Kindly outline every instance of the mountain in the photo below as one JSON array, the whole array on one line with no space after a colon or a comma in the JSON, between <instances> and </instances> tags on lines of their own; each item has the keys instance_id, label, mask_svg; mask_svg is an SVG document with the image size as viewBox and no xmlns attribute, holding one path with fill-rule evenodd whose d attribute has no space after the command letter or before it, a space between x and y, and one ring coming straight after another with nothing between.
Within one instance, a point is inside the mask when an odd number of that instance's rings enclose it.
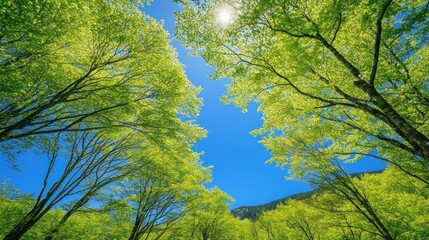
<instances>
[{"instance_id":1,"label":"mountain","mask_svg":"<svg viewBox=\"0 0 429 240\"><path fill-rule=\"evenodd\" d=\"M274 210L279 204L284 203L289 199L300 200L309 198L313 195L320 191L319 189L315 189L310 191L291 195L277 200L275 200L265 204L253 206L244 206L231 210L232 214L236 217L238 217L242 219L249 219L253 221L257 219L261 213L265 211Z\"/></svg>"},{"instance_id":2,"label":"mountain","mask_svg":"<svg viewBox=\"0 0 429 240\"><path fill-rule=\"evenodd\" d=\"M243 219L248 219L253 221L257 219L261 213L265 211L274 210L279 204L284 203L289 199L298 200L308 199L315 194L319 193L323 190L319 189L315 189L310 191L291 195L277 200L275 200L265 204L253 206L244 206L231 210L232 214L236 217ZM359 178L366 174L375 174L380 173L384 171L384 169L379 170L354 173L348 175L353 178L355 177Z\"/></svg>"}]
</instances>

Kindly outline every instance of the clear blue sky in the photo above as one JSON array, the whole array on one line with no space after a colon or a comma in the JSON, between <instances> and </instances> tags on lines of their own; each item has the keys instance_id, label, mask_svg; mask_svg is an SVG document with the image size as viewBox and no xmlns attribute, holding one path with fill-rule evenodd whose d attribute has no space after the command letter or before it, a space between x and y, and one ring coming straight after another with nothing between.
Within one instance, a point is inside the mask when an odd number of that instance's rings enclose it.
<instances>
[{"instance_id":1,"label":"clear blue sky","mask_svg":"<svg viewBox=\"0 0 429 240\"><path fill-rule=\"evenodd\" d=\"M211 80L208 76L214 70L208 67L202 59L188 55L188 51L181 46L180 42L174 39L174 27L175 21L173 13L181 8L169 0L156 0L149 6L142 9L153 17L164 22L165 29L170 32L171 43L176 49L179 55L179 60L186 66L185 70L188 77L196 86L200 86L204 89L200 95L204 102L200 115L197 120L198 124L208 130L208 136L196 145L195 150L204 152L202 159L205 166L212 165L213 182L208 185L210 187L216 185L235 199L235 201L230 208L234 208L245 205L254 205L261 204L296 193L310 190L309 186L302 182L284 180L288 170L277 168L273 165L264 164L270 157L268 153L255 137L251 136L249 132L262 126L261 115L257 110L256 104L250 106L247 113L242 113L241 110L231 105L225 105L218 100L226 91L225 85L231 81L226 79L215 81ZM18 172L11 170L4 158L0 159L0 180L8 179L17 187L25 192L37 192L41 187L43 176L42 167L48 163L42 159L45 155L37 156L30 152L20 155L18 164L22 171ZM370 159L359 164L354 170L361 171L381 168L382 164L369 164Z\"/></svg>"},{"instance_id":2,"label":"clear blue sky","mask_svg":"<svg viewBox=\"0 0 429 240\"><path fill-rule=\"evenodd\" d=\"M158 20L163 20L165 29L170 32L171 42L179 54L179 60L186 66L185 70L188 77L194 84L203 88L201 96L204 102L200 115L197 120L198 124L208 130L208 137L204 139L196 146L195 150L204 152L202 159L205 166L211 165L215 166L212 171L213 181L209 186L216 185L235 199L234 203L231 208L247 205L254 205L261 204L296 193L310 190L309 186L303 182L286 180L287 169L276 168L274 164L263 164L271 157L262 145L258 143L259 139L251 136L249 132L262 126L261 113L257 112L257 105L253 104L249 107L247 113L242 113L241 110L231 105L226 105L220 102L219 98L226 93L226 84L231 81L227 79L213 81L209 77L213 70L201 58L189 56L187 50L181 45L179 41L174 39L174 31L175 19L173 13L182 9L170 0L156 0L149 6L142 10ZM375 163L374 159L366 159L353 167L353 172L380 169L383 165L379 163Z\"/></svg>"}]
</instances>

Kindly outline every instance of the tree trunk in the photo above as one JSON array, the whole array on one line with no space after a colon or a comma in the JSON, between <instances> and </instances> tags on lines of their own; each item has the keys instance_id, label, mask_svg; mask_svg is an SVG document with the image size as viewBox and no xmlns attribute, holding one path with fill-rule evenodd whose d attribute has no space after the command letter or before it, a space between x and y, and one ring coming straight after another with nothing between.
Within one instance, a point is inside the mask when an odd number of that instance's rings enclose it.
<instances>
[{"instance_id":1,"label":"tree trunk","mask_svg":"<svg viewBox=\"0 0 429 240\"><path fill-rule=\"evenodd\" d=\"M369 97L373 100L373 102L386 116L389 120L389 122L385 122L391 127L405 140L415 149L417 153L427 161L429 161L429 139L415 128L394 109L377 91L374 87L365 82L362 80L354 83L354 84L367 93Z\"/></svg>"},{"instance_id":2,"label":"tree trunk","mask_svg":"<svg viewBox=\"0 0 429 240\"><path fill-rule=\"evenodd\" d=\"M139 229L139 224L140 226L139 222L138 217L135 218L137 218L132 230L132 231L128 239L129 240L138 240L140 238Z\"/></svg>"},{"instance_id":3,"label":"tree trunk","mask_svg":"<svg viewBox=\"0 0 429 240\"><path fill-rule=\"evenodd\" d=\"M4 240L18 240L35 225L40 218L41 217L35 217L35 213L31 212L28 214L16 225L14 227L3 239Z\"/></svg>"}]
</instances>

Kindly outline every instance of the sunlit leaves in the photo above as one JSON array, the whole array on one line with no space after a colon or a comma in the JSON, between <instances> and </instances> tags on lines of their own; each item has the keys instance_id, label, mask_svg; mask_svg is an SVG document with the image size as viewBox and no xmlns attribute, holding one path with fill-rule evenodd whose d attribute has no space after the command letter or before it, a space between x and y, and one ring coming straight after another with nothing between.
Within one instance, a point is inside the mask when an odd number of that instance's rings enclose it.
<instances>
[{"instance_id":1,"label":"sunlit leaves","mask_svg":"<svg viewBox=\"0 0 429 240\"><path fill-rule=\"evenodd\" d=\"M186 5L185 11L178 15L179 24L177 35L185 44L206 60L208 64L215 66L214 78L227 77L233 80L223 101L234 104L244 110L251 101L260 103L258 110L263 113L264 127L252 133L262 137L262 142L273 155L270 161L282 166L289 165L296 177L302 177L319 163L323 164L333 159L341 159L345 161L354 161L376 150L379 156L416 172L413 162L428 161L424 150L428 142L427 131L428 101L427 77L425 71L427 53L427 36L413 34L426 31L422 24L427 22L428 11L425 2L395 1L391 3L387 1L296 1L280 0L276 1L241 1L239 18L225 30L215 28L209 15L220 1L204 1L200 4ZM374 90L370 93L357 83L361 79L371 85ZM386 10L381 21L382 28L377 28L377 22L386 5ZM375 41L378 35L381 40L379 49L375 50ZM195 27L190 19L205 23ZM420 135L418 144L413 135ZM380 55L377 59L374 50Z\"/></svg>"},{"instance_id":2,"label":"sunlit leaves","mask_svg":"<svg viewBox=\"0 0 429 240\"><path fill-rule=\"evenodd\" d=\"M362 206L352 204L346 196L354 198L352 195L339 195L326 189L310 199L302 200L290 200L284 205L278 206L275 210L266 212L259 218L260 232L269 235L269 239L305 239L309 236L322 239L383 239L374 226L359 210ZM427 219L426 213L427 199L427 186L395 169L391 168L382 173L374 174L366 174L358 178L353 178L353 184L362 192L380 220L396 239L423 239L427 234L427 223L422 219Z\"/></svg>"}]
</instances>

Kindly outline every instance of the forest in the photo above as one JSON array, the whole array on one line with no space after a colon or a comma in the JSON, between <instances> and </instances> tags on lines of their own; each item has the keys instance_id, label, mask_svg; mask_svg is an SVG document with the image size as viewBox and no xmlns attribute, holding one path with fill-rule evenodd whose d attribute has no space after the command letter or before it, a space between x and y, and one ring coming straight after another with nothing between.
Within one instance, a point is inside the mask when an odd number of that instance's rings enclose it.
<instances>
[{"instance_id":1,"label":"forest","mask_svg":"<svg viewBox=\"0 0 429 240\"><path fill-rule=\"evenodd\" d=\"M305 197L288 199L270 210L260 212L254 219L235 217L229 208L234 199L218 187L206 187L212 179L211 167L207 167L194 147L208 133L196 120L204 100L199 95L202 90L190 81L162 23L144 12L151 0L1 0L0 5L0 159L9 167L0 171L18 171L21 167L18 158L25 152L35 152L39 156L35 164L44 174L25 180L39 186L36 194L23 191L0 175L0 238L6 240L29 239L51 239L270 240L300 240L429 239L429 0L175 0L182 10L176 12L175 38L214 69L211 79L232 79L220 101L231 104L245 112L250 104L256 103L262 115L263 126L251 132L271 155L267 162L286 169L287 178L308 182L317 191ZM387 164L383 171L350 174L346 166L368 157Z\"/></svg>"}]
</instances>

